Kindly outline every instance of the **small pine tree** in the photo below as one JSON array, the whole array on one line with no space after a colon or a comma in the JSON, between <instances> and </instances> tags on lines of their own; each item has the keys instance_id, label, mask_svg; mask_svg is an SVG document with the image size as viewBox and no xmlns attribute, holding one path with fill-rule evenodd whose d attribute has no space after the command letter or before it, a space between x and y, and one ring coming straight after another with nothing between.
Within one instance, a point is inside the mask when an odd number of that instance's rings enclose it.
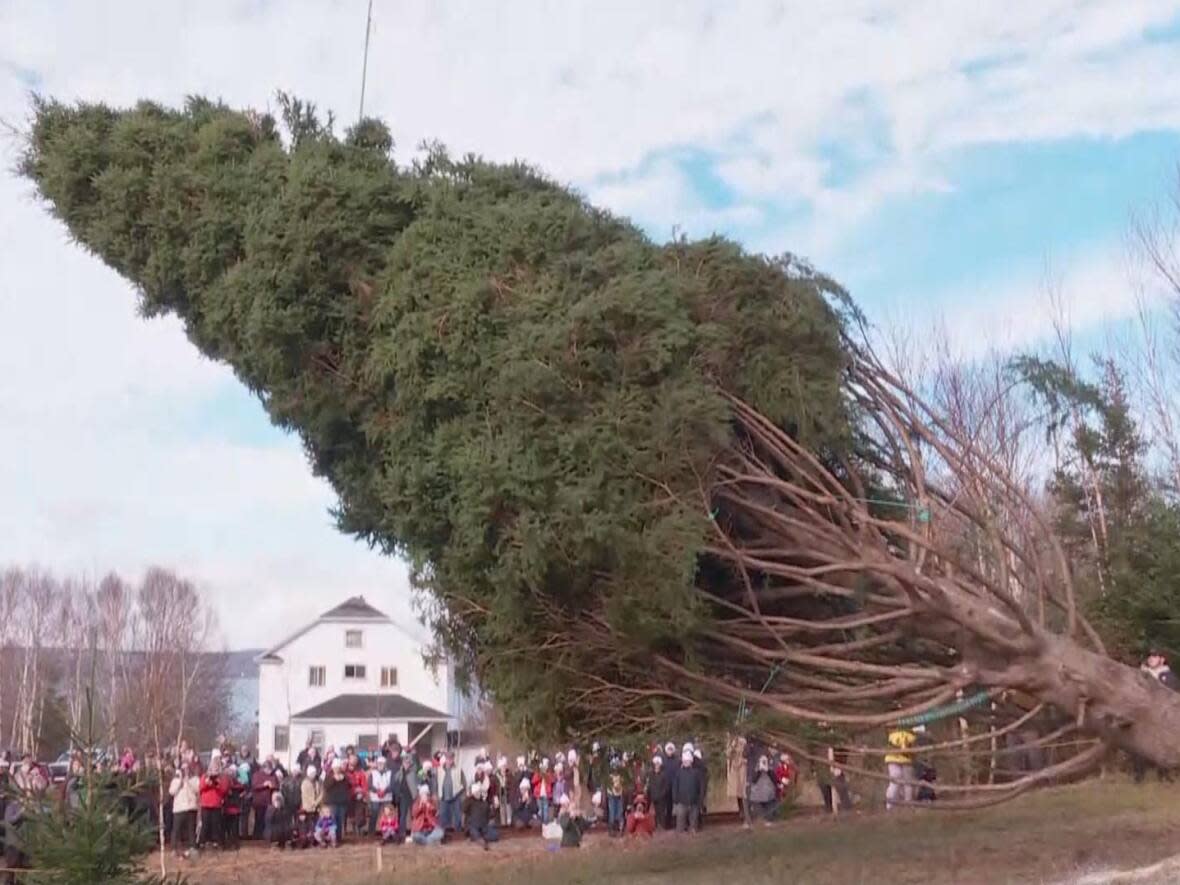
<instances>
[{"instance_id":1,"label":"small pine tree","mask_svg":"<svg viewBox=\"0 0 1180 885\"><path fill-rule=\"evenodd\" d=\"M32 869L26 881L40 885L161 885L165 881L178 885L182 880L180 875L167 879L143 870L142 858L153 846L153 832L143 821L129 817L125 811L122 792L111 790L92 765L86 765L74 801L46 796L39 802L28 802L20 834L23 849L29 858ZM71 736L76 746L91 747L97 744L91 689L86 692L85 733Z\"/></svg>"}]
</instances>

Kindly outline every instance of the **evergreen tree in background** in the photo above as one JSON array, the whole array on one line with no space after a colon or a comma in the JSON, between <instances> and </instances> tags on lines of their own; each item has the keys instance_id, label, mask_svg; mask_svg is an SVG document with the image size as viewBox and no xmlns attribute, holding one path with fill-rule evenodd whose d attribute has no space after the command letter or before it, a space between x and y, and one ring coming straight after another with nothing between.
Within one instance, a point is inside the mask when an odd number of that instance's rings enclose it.
<instances>
[{"instance_id":1,"label":"evergreen tree in background","mask_svg":"<svg viewBox=\"0 0 1180 885\"><path fill-rule=\"evenodd\" d=\"M1090 383L1060 364L1026 357L1015 360L1015 366L1047 410L1049 434L1057 439L1058 463L1047 486L1059 535L1069 552L1076 576L1082 583L1088 609L1119 656L1132 660L1157 647L1180 661L1180 510L1164 493L1165 482L1152 479L1145 464L1146 448L1131 409L1122 372L1110 358L1096 360L1096 380Z\"/></svg>"}]
</instances>

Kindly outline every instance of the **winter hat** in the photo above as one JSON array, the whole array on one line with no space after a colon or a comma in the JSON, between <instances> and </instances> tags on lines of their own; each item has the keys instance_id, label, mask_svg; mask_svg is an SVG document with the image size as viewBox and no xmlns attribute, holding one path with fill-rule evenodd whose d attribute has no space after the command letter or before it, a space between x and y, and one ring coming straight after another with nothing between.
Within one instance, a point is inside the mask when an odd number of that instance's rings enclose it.
<instances>
[{"instance_id":1,"label":"winter hat","mask_svg":"<svg viewBox=\"0 0 1180 885\"><path fill-rule=\"evenodd\" d=\"M675 746L674 742L668 741L664 746L664 750L666 755L670 756L675 753Z\"/></svg>"},{"instance_id":2,"label":"winter hat","mask_svg":"<svg viewBox=\"0 0 1180 885\"><path fill-rule=\"evenodd\" d=\"M682 748L682 753L694 753L695 748L692 742L686 742Z\"/></svg>"}]
</instances>

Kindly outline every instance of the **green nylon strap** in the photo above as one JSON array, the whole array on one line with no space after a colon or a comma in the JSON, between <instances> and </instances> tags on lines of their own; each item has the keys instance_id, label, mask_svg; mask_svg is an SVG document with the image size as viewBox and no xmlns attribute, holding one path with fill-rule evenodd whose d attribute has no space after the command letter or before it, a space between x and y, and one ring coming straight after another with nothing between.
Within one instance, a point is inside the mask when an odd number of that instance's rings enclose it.
<instances>
[{"instance_id":1,"label":"green nylon strap","mask_svg":"<svg viewBox=\"0 0 1180 885\"><path fill-rule=\"evenodd\" d=\"M981 705L990 698L991 693L985 689L952 704L937 707L919 714L902 718L897 721L897 725L903 727L926 724L956 715Z\"/></svg>"}]
</instances>

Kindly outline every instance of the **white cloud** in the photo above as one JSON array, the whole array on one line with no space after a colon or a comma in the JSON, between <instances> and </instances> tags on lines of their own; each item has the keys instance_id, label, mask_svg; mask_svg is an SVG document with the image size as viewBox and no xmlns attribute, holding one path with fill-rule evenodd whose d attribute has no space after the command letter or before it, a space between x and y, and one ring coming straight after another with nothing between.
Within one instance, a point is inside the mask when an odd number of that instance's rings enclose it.
<instances>
[{"instance_id":1,"label":"white cloud","mask_svg":"<svg viewBox=\"0 0 1180 885\"><path fill-rule=\"evenodd\" d=\"M1142 40L1143 30L1175 20L1175 3L1054 0L1032 3L849 2L817 3L451 2L375 0L367 110L391 121L404 157L424 137L501 160L522 157L585 189L591 198L668 231L676 223L693 233L764 225L775 207L805 205L816 222L791 230L791 246L823 263L850 227L898 194L946 188L939 160L946 152L981 143L1079 135L1117 136L1142 129L1180 127L1180 78L1174 77L1175 45ZM186 441L163 417L232 395L237 383L227 369L201 360L173 321L141 321L127 286L72 244L15 181L0 178L0 557L57 566L135 570L157 560L191 569L223 600L222 618L230 643L264 642L342 596L363 590L391 607L405 598L405 569L336 535L325 512L332 494L309 475L296 440L234 443L236 428L213 426L209 442ZM11 1L0 6L0 118L21 122L30 84L50 95L127 104L145 96L174 104L189 92L218 96L237 106L267 106L276 87L299 93L351 120L357 111L365 0L284 2L127 0L117 3ZM1036 327L1017 282L1007 294L960 292L968 331L1005 313L1020 335ZM735 196L733 207L714 208L675 163L652 160L687 145L716 158L716 171ZM1117 308L1099 269L1076 285L1075 314L1097 320ZM844 144L867 165L853 180L832 185L824 142ZM770 231L752 245L782 248L783 232Z\"/></svg>"},{"instance_id":2,"label":"white cloud","mask_svg":"<svg viewBox=\"0 0 1180 885\"><path fill-rule=\"evenodd\" d=\"M1008 353L1040 349L1053 341L1056 322L1062 321L1083 347L1074 357L1084 360L1089 351L1083 348L1095 330L1125 321L1135 315L1139 290L1128 282L1127 252L1116 246L1100 246L1054 259L1048 266L1034 270L1023 268L1014 273L960 286L948 291L932 293L931 303L953 305L953 309L915 317L911 308L905 315L894 318L898 323L921 326L928 322L948 344L950 354L963 361L981 357L991 352ZM1053 301L1059 302L1064 312L1060 313ZM888 321L881 326L887 330L891 325Z\"/></svg>"}]
</instances>

